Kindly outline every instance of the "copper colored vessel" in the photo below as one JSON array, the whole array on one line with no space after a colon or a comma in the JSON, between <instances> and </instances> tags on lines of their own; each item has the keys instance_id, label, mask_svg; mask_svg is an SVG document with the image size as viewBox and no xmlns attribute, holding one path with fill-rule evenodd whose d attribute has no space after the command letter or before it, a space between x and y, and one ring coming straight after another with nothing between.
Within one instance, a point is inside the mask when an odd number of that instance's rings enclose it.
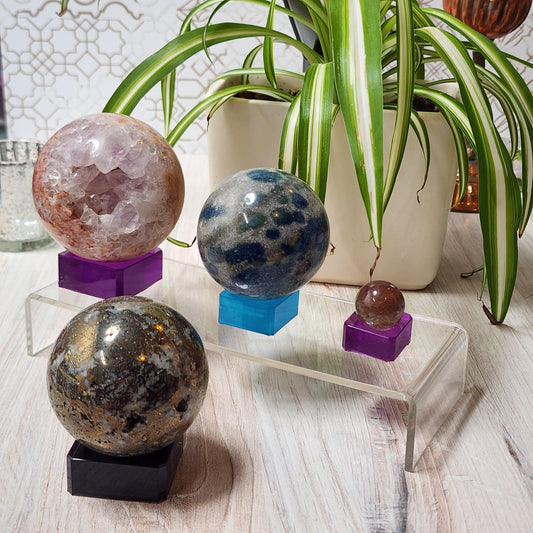
<instances>
[{"instance_id":1,"label":"copper colored vessel","mask_svg":"<svg viewBox=\"0 0 533 533\"><path fill-rule=\"evenodd\" d=\"M515 30L524 22L531 8L532 0L443 0L443 9L477 31L492 39L501 37ZM477 160L473 156L469 163L469 173L467 190L461 202L457 203L459 184L457 180L452 206L452 211L461 212L478 212L478 177ZM484 58L479 52L474 51L472 60L479 65L484 66L485 62Z\"/></svg>"},{"instance_id":2,"label":"copper colored vessel","mask_svg":"<svg viewBox=\"0 0 533 533\"><path fill-rule=\"evenodd\" d=\"M472 28L492 39L506 35L520 26L527 16L531 7L532 0L443 0L443 9L465 23Z\"/></svg>"}]
</instances>

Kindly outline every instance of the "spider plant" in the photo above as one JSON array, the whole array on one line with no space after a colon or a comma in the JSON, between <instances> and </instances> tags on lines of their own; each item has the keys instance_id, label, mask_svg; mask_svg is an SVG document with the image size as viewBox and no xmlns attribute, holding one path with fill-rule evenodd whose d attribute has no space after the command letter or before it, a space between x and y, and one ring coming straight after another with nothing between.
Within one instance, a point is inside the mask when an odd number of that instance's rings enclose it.
<instances>
[{"instance_id":1,"label":"spider plant","mask_svg":"<svg viewBox=\"0 0 533 533\"><path fill-rule=\"evenodd\" d=\"M409 128L413 127L429 162L427 131L412 104L415 95L433 100L453 133L458 157L461 197L466 187L468 169L467 142L475 150L479 164L479 216L483 238L484 257L482 291L488 289L491 306L482 306L493 323L502 323L508 311L516 279L518 256L518 238L524 231L532 212L533 158L533 94L513 64L520 60L500 51L494 43L442 10L420 6L416 0L300 0L300 9L292 10L273 0L204 0L191 10L183 21L178 36L142 62L127 75L106 104L104 111L131 114L142 97L155 85L161 83L167 139L173 146L190 124L206 109L214 110L226 100L244 90L267 94L277 99L291 102L285 123L280 150L280 167L295 173L313 187L322 200L325 196L332 122L339 110L343 115L359 188L365 204L369 227L378 258L382 243L382 221L404 153ZM174 125L171 121L177 67L198 53L206 53L212 45L250 37L259 38L259 43L243 57L242 68L220 76L241 75L242 84L211 94L197 104ZM275 64L274 42L284 43L300 51L309 65L303 78L302 90L295 96L278 88L277 77L280 73ZM239 1L246 1L265 8L265 26L240 23L211 23L195 28L193 23L199 13L210 9L213 15ZM320 44L320 53L291 36L273 28L277 16L287 16L314 31ZM460 98L453 98L441 90L437 84L424 81L424 67L432 62L444 62L459 88ZM397 110L388 166L383 165L383 107ZM506 147L494 122L489 96L495 98L503 109L511 138L511 147ZM518 179L513 170L512 159L520 149L522 156L522 180ZM250 83L251 75L259 72L266 76L268 85ZM474 50L485 58L486 67L474 64L470 57ZM67 8L68 0L62 0L62 11Z\"/></svg>"}]
</instances>

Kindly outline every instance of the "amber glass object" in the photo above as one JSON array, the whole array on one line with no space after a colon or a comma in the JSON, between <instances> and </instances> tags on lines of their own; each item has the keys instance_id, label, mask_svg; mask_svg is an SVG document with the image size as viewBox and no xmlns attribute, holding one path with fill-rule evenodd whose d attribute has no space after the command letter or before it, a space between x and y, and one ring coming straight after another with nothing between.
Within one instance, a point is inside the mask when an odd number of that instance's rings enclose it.
<instances>
[{"instance_id":1,"label":"amber glass object","mask_svg":"<svg viewBox=\"0 0 533 533\"><path fill-rule=\"evenodd\" d=\"M475 30L492 39L504 36L518 28L528 15L533 0L443 0L443 6L444 10L456 17ZM476 158L471 158L469 162L469 173L467 189L461 202L457 203L459 180L457 179L452 205L452 211L478 213L478 167ZM484 66L484 57L474 50L473 58L475 63Z\"/></svg>"},{"instance_id":2,"label":"amber glass object","mask_svg":"<svg viewBox=\"0 0 533 533\"><path fill-rule=\"evenodd\" d=\"M527 16L533 0L443 0L443 7L446 11L462 21L472 28L492 39L506 35L520 26Z\"/></svg>"},{"instance_id":3,"label":"amber glass object","mask_svg":"<svg viewBox=\"0 0 533 533\"><path fill-rule=\"evenodd\" d=\"M452 211L456 212L473 213L478 213L478 185L479 181L478 176L478 163L476 159L469 160L469 173L467 187L464 195L461 201L457 202L459 194L459 177L457 177L452 203Z\"/></svg>"}]
</instances>

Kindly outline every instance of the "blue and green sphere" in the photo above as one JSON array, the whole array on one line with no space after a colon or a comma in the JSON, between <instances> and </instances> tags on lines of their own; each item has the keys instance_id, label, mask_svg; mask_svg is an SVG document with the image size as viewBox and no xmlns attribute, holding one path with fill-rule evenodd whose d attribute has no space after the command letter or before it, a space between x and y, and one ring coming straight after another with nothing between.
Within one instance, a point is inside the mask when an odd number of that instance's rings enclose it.
<instances>
[{"instance_id":1,"label":"blue and green sphere","mask_svg":"<svg viewBox=\"0 0 533 533\"><path fill-rule=\"evenodd\" d=\"M205 202L199 217L197 235L200 255L208 272L219 284L230 292L258 299L271 299L285 296L295 291L309 281L321 266L328 252L330 235L328 218L322 202L310 187L298 178L284 171L265 168L257 168L238 172L220 183Z\"/></svg>"}]
</instances>

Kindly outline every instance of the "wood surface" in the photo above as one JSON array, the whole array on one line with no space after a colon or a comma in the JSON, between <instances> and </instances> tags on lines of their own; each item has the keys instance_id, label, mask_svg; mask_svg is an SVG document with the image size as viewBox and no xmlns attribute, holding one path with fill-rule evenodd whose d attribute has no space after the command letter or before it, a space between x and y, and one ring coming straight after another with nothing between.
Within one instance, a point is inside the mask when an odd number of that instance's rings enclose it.
<instances>
[{"instance_id":1,"label":"wood surface","mask_svg":"<svg viewBox=\"0 0 533 533\"><path fill-rule=\"evenodd\" d=\"M45 386L46 356L26 356L24 302L27 294L57 279L57 247L17 254L0 253L0 532L129 532L405 532L533 532L533 235L531 230L520 242L520 268L512 304L505 326L490 326L478 299L480 275L461 280L459 274L481 264L481 241L476 215L451 214L442 265L435 281L423 291L405 293L407 309L416 314L457 322L465 327L470 337L466 392L421 459L415 473L403 472L404 409L392 401L210 352L210 384L203 410L187 434L186 447L168 500L158 504L112 501L70 496L66 489L66 454L73 441L52 413ZM188 187L185 211L172 236L189 241L194 237L195 218L206 194L206 163L203 157L182 157ZM313 290L349 299L355 298L356 288L313 284ZM166 255L197 263L197 249L183 250L165 244Z\"/></svg>"}]
</instances>

